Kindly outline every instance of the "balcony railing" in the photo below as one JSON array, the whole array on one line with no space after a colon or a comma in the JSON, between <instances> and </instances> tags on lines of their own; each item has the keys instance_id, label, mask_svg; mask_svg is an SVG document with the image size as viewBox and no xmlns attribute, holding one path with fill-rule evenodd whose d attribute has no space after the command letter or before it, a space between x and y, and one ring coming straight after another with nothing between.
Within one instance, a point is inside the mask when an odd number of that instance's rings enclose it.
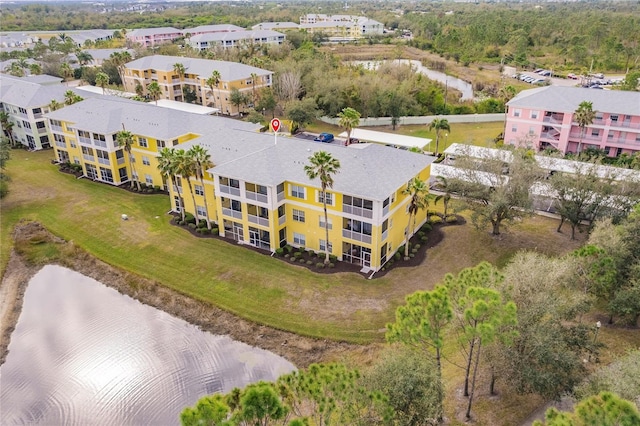
<instances>
[{"instance_id":1,"label":"balcony railing","mask_svg":"<svg viewBox=\"0 0 640 426\"><path fill-rule=\"evenodd\" d=\"M63 148L66 148L66 143L61 141L55 141L56 146Z\"/></svg>"},{"instance_id":2,"label":"balcony railing","mask_svg":"<svg viewBox=\"0 0 640 426\"><path fill-rule=\"evenodd\" d=\"M279 217L279 225L284 225L282 224L286 223L286 215L282 215L284 216Z\"/></svg>"},{"instance_id":3,"label":"balcony railing","mask_svg":"<svg viewBox=\"0 0 640 426\"><path fill-rule=\"evenodd\" d=\"M561 124L563 120L564 116L563 115L559 115L555 114L550 116L546 116L543 118L543 122L551 123L556 124Z\"/></svg>"},{"instance_id":4,"label":"balcony railing","mask_svg":"<svg viewBox=\"0 0 640 426\"><path fill-rule=\"evenodd\" d=\"M551 140L555 141L559 141L559 136L560 134L556 132L544 132L540 134L540 138L543 139Z\"/></svg>"},{"instance_id":5,"label":"balcony railing","mask_svg":"<svg viewBox=\"0 0 640 426\"><path fill-rule=\"evenodd\" d=\"M248 221L262 226L268 227L269 225L269 219L267 218L263 218L258 216L252 215L248 215Z\"/></svg>"},{"instance_id":6,"label":"balcony railing","mask_svg":"<svg viewBox=\"0 0 640 426\"><path fill-rule=\"evenodd\" d=\"M35 113L33 114L35 119L38 119L43 117L43 113L41 112L39 113Z\"/></svg>"},{"instance_id":7,"label":"balcony railing","mask_svg":"<svg viewBox=\"0 0 640 426\"><path fill-rule=\"evenodd\" d=\"M63 132L63 128L60 126L55 125L51 125L51 129L52 131Z\"/></svg>"},{"instance_id":8,"label":"balcony railing","mask_svg":"<svg viewBox=\"0 0 640 426\"><path fill-rule=\"evenodd\" d=\"M92 144L91 139L89 138L84 137L80 136L78 139L81 144L90 145Z\"/></svg>"},{"instance_id":9,"label":"balcony railing","mask_svg":"<svg viewBox=\"0 0 640 426\"><path fill-rule=\"evenodd\" d=\"M279 202L285 199L285 193L283 192L279 192L277 195L277 201Z\"/></svg>"},{"instance_id":10,"label":"balcony railing","mask_svg":"<svg viewBox=\"0 0 640 426\"><path fill-rule=\"evenodd\" d=\"M105 159L105 158L98 157L98 162L101 164L105 165L109 165L110 163L109 159Z\"/></svg>"},{"instance_id":11,"label":"balcony railing","mask_svg":"<svg viewBox=\"0 0 640 426\"><path fill-rule=\"evenodd\" d=\"M222 211L223 215L230 217L236 218L238 219L242 219L242 212L240 211L233 210L229 208L223 208Z\"/></svg>"},{"instance_id":12,"label":"balcony railing","mask_svg":"<svg viewBox=\"0 0 640 426\"><path fill-rule=\"evenodd\" d=\"M383 216L387 215L389 213L390 207L389 205L383 207Z\"/></svg>"},{"instance_id":13,"label":"balcony railing","mask_svg":"<svg viewBox=\"0 0 640 426\"><path fill-rule=\"evenodd\" d=\"M371 240L371 236L344 229L343 228L342 233L342 234L344 238L348 238L352 240L358 241L370 244L372 239Z\"/></svg>"},{"instance_id":14,"label":"balcony railing","mask_svg":"<svg viewBox=\"0 0 640 426\"><path fill-rule=\"evenodd\" d=\"M382 241L386 240L386 239L388 235L388 230L386 230L382 233L381 240Z\"/></svg>"},{"instance_id":15,"label":"balcony railing","mask_svg":"<svg viewBox=\"0 0 640 426\"><path fill-rule=\"evenodd\" d=\"M254 192L246 191L246 197L249 199L260 202L265 203L269 202L268 201L268 196L263 194Z\"/></svg>"},{"instance_id":16,"label":"balcony railing","mask_svg":"<svg viewBox=\"0 0 640 426\"><path fill-rule=\"evenodd\" d=\"M117 163L118 165L126 163L125 162L125 158L123 157L121 157L117 159Z\"/></svg>"},{"instance_id":17,"label":"balcony railing","mask_svg":"<svg viewBox=\"0 0 640 426\"><path fill-rule=\"evenodd\" d=\"M359 216L368 218L372 218L373 214L372 210L365 209L360 207L357 207L349 205L343 205L343 211L344 213L348 213Z\"/></svg>"},{"instance_id":18,"label":"balcony railing","mask_svg":"<svg viewBox=\"0 0 640 426\"><path fill-rule=\"evenodd\" d=\"M220 192L238 196L240 196L240 189L238 188L232 187L225 185L220 185Z\"/></svg>"},{"instance_id":19,"label":"balcony railing","mask_svg":"<svg viewBox=\"0 0 640 426\"><path fill-rule=\"evenodd\" d=\"M94 156L86 154L83 154L83 158L88 161L93 161L91 162L95 161L94 158Z\"/></svg>"},{"instance_id":20,"label":"balcony railing","mask_svg":"<svg viewBox=\"0 0 640 426\"><path fill-rule=\"evenodd\" d=\"M45 128L38 128L37 130L39 134L46 133L47 133L47 129Z\"/></svg>"}]
</instances>

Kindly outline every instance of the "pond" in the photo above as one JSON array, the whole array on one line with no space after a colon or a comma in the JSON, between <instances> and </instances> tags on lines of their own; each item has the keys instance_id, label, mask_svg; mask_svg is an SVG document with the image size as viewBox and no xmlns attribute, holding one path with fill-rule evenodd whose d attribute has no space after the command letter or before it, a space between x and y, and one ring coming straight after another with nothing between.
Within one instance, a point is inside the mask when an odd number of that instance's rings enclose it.
<instances>
[{"instance_id":1,"label":"pond","mask_svg":"<svg viewBox=\"0 0 640 426\"><path fill-rule=\"evenodd\" d=\"M416 60L401 59L390 61L396 64L410 65L415 71L425 75L432 80L437 81L461 92L461 96L460 98L462 101L474 99L473 92L473 86L469 83L465 81L438 71L432 70L422 65L420 61ZM361 65L370 70L377 69L381 64L388 61L351 61L348 63L355 65Z\"/></svg>"},{"instance_id":2,"label":"pond","mask_svg":"<svg viewBox=\"0 0 640 426\"><path fill-rule=\"evenodd\" d=\"M181 410L205 395L229 390L260 380L272 380L295 369L290 362L270 352L249 346L226 337L209 334L182 320L139 302L74 271L58 266L45 266L30 282L25 293L22 311L12 336L6 361L0 369L0 424L84 425L89 424L138 425L178 425Z\"/></svg>"}]
</instances>

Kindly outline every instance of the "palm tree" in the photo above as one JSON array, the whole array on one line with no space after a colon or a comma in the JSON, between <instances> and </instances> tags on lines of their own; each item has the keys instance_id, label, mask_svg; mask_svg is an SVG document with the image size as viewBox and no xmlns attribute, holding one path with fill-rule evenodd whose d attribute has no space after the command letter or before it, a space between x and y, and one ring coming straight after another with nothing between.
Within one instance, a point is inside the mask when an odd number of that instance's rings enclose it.
<instances>
[{"instance_id":1,"label":"palm tree","mask_svg":"<svg viewBox=\"0 0 640 426\"><path fill-rule=\"evenodd\" d=\"M29 65L29 70L31 75L41 75L42 73L42 68L39 64L35 63L33 63Z\"/></svg>"},{"instance_id":2,"label":"palm tree","mask_svg":"<svg viewBox=\"0 0 640 426\"><path fill-rule=\"evenodd\" d=\"M103 96L105 93L105 88L109 83L109 75L103 72L99 72L98 74L97 72L95 79L96 85L100 86L102 88Z\"/></svg>"},{"instance_id":3,"label":"palm tree","mask_svg":"<svg viewBox=\"0 0 640 426\"><path fill-rule=\"evenodd\" d=\"M162 92L160 87L158 83L154 81L147 86L147 90L150 97L154 100L156 105L157 105L157 101L160 96Z\"/></svg>"},{"instance_id":4,"label":"palm tree","mask_svg":"<svg viewBox=\"0 0 640 426\"><path fill-rule=\"evenodd\" d=\"M189 189L190 194L192 199L194 212L194 216L197 216L197 211L195 197L192 184L190 178L196 175L196 164L193 158L184 150L184 149L180 149L175 151L176 161L176 174L180 175L183 181L186 181Z\"/></svg>"},{"instance_id":5,"label":"palm tree","mask_svg":"<svg viewBox=\"0 0 640 426\"><path fill-rule=\"evenodd\" d=\"M174 177L177 173L177 158L175 149L171 148L163 148L160 152L158 159L158 163L157 167L161 174L167 178L169 188L174 188ZM182 220L185 220L185 214L183 206L181 192L175 186L178 197L178 208L180 211Z\"/></svg>"},{"instance_id":6,"label":"palm tree","mask_svg":"<svg viewBox=\"0 0 640 426\"><path fill-rule=\"evenodd\" d=\"M212 98L213 98L213 105L215 105L215 101L214 88L215 88L217 84L216 80L212 77L208 77L205 81L206 86L208 87ZM203 95L203 106L207 106L206 103L207 103L205 98Z\"/></svg>"},{"instance_id":7,"label":"palm tree","mask_svg":"<svg viewBox=\"0 0 640 426\"><path fill-rule=\"evenodd\" d=\"M222 111L222 103L220 91L221 74L218 70L214 70L210 78L211 78L213 83L215 87L217 87L218 91L219 107L221 113ZM215 101L214 104L215 106Z\"/></svg>"},{"instance_id":8,"label":"palm tree","mask_svg":"<svg viewBox=\"0 0 640 426\"><path fill-rule=\"evenodd\" d=\"M132 154L131 152L134 141L134 137L132 133L126 130L123 123L123 130L117 132L116 137L117 144L124 149L127 154L130 166L132 173L131 185L132 189L135 183L139 192L141 188L140 184L137 178L137 174L134 166Z\"/></svg>"},{"instance_id":9,"label":"palm tree","mask_svg":"<svg viewBox=\"0 0 640 426\"><path fill-rule=\"evenodd\" d=\"M186 152L192 158L196 165L195 170L195 176L200 182L203 189L203 193L205 208L207 227L211 231L211 224L209 220L207 198L203 177L206 170L214 166L211 160L211 156L206 149L199 145L195 145Z\"/></svg>"},{"instance_id":10,"label":"palm tree","mask_svg":"<svg viewBox=\"0 0 640 426\"><path fill-rule=\"evenodd\" d=\"M110 55L111 60L116 67L122 83L124 86L124 73L125 65L132 60L130 53L126 51L120 52L115 52Z\"/></svg>"},{"instance_id":11,"label":"palm tree","mask_svg":"<svg viewBox=\"0 0 640 426\"><path fill-rule=\"evenodd\" d=\"M181 63L175 63L173 66L173 70L178 76L180 80L180 91L182 98L183 102L184 100L184 93L183 82L186 71L185 66Z\"/></svg>"},{"instance_id":12,"label":"palm tree","mask_svg":"<svg viewBox=\"0 0 640 426\"><path fill-rule=\"evenodd\" d=\"M54 99L48 104L50 111L55 111L63 107L65 103L61 103Z\"/></svg>"},{"instance_id":13,"label":"palm tree","mask_svg":"<svg viewBox=\"0 0 640 426\"><path fill-rule=\"evenodd\" d=\"M329 250L329 233L328 224L327 201L327 188L333 188L333 176L340 170L340 162L325 151L317 151L309 159L311 165L305 165L304 169L307 175L311 180L319 178L321 185L324 214L324 222L326 242L325 247L325 257L324 264L326 265L330 263Z\"/></svg>"},{"instance_id":14,"label":"palm tree","mask_svg":"<svg viewBox=\"0 0 640 426\"><path fill-rule=\"evenodd\" d=\"M434 188L443 193L435 197L435 201L436 205L442 199L444 208L443 214L443 218L445 221L448 216L448 206L450 201L452 197L452 190L451 186L446 178L442 176L436 176L436 182Z\"/></svg>"},{"instance_id":15,"label":"palm tree","mask_svg":"<svg viewBox=\"0 0 640 426\"><path fill-rule=\"evenodd\" d=\"M356 110L350 107L346 107L340 112L337 115L339 119L339 125L346 130L347 134L347 145L351 144L351 134L352 130L360 124L360 120L361 114Z\"/></svg>"},{"instance_id":16,"label":"palm tree","mask_svg":"<svg viewBox=\"0 0 640 426\"><path fill-rule=\"evenodd\" d=\"M68 87L68 81L74 76L74 72L73 70L69 64L65 62L66 63L62 63L60 67L60 71Z\"/></svg>"},{"instance_id":17,"label":"palm tree","mask_svg":"<svg viewBox=\"0 0 640 426\"><path fill-rule=\"evenodd\" d=\"M67 90L64 94L64 101L65 105L71 105L81 101L85 99L75 93L71 90Z\"/></svg>"},{"instance_id":18,"label":"palm tree","mask_svg":"<svg viewBox=\"0 0 640 426\"><path fill-rule=\"evenodd\" d=\"M77 51L76 54L76 58L77 58L80 65L84 66L86 65L94 59L92 55L89 53L85 51Z\"/></svg>"},{"instance_id":19,"label":"palm tree","mask_svg":"<svg viewBox=\"0 0 640 426\"><path fill-rule=\"evenodd\" d=\"M596 112L593 110L593 106L592 102L584 101L579 104L579 105L574 114L574 119L580 128L580 138L577 150L577 152L579 155L581 151L581 147L586 128L586 127L592 124L596 116Z\"/></svg>"},{"instance_id":20,"label":"palm tree","mask_svg":"<svg viewBox=\"0 0 640 426\"><path fill-rule=\"evenodd\" d=\"M6 136L9 140L12 147L14 146L13 130L14 124L10 119L10 115L5 111L0 111L0 123L3 131Z\"/></svg>"},{"instance_id":21,"label":"palm tree","mask_svg":"<svg viewBox=\"0 0 640 426\"><path fill-rule=\"evenodd\" d=\"M410 181L406 188L402 193L411 197L408 208L409 218L405 242L405 248L404 259L409 260L409 240L414 231L417 212L428 207L428 195L429 189L427 184L418 177L416 177Z\"/></svg>"},{"instance_id":22,"label":"palm tree","mask_svg":"<svg viewBox=\"0 0 640 426\"><path fill-rule=\"evenodd\" d=\"M435 130L436 134L436 140L435 151L434 153L437 157L438 153L440 133L441 130L450 131L450 126L447 119L441 119L435 118L428 126L428 130Z\"/></svg>"},{"instance_id":23,"label":"palm tree","mask_svg":"<svg viewBox=\"0 0 640 426\"><path fill-rule=\"evenodd\" d=\"M14 61L3 70L7 72L11 75L17 77L22 77L26 74L25 73L24 69L19 65L19 63Z\"/></svg>"},{"instance_id":24,"label":"palm tree","mask_svg":"<svg viewBox=\"0 0 640 426\"><path fill-rule=\"evenodd\" d=\"M251 73L250 76L251 76L252 86L252 101L255 108L256 98L256 81L258 77L259 76L255 73Z\"/></svg>"}]
</instances>

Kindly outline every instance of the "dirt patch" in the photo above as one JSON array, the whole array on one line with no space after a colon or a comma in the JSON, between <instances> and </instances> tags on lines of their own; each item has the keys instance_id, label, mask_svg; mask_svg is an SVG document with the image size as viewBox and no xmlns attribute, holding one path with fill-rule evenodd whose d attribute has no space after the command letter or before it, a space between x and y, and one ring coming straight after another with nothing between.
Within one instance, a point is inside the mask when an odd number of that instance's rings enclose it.
<instances>
[{"instance_id":1,"label":"dirt patch","mask_svg":"<svg viewBox=\"0 0 640 426\"><path fill-rule=\"evenodd\" d=\"M116 268L97 259L68 242L57 239L39 224L34 222L21 222L16 226L14 237L17 247L27 242L36 235L46 235L49 242L60 244L69 255L65 256L61 265L77 271L142 302L171 314L214 334L227 335L234 339L250 345L271 351L289 360L299 368L303 368L314 362L324 362L349 357L351 353L363 351L364 347L348 343L309 338L247 321L209 304L194 299L162 286L158 283ZM16 324L22 305L22 297L30 278L40 269L41 265L31 265L15 251L7 267L1 290L2 338L0 364L4 362L7 354L10 336Z\"/></svg>"}]
</instances>

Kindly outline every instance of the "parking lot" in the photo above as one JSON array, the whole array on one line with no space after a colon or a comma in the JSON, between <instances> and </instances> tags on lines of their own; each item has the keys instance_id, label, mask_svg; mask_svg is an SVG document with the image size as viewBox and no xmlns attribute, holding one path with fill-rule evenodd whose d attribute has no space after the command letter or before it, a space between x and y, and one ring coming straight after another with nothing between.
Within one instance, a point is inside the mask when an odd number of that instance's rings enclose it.
<instances>
[{"instance_id":1,"label":"parking lot","mask_svg":"<svg viewBox=\"0 0 640 426\"><path fill-rule=\"evenodd\" d=\"M314 141L314 138L319 135L315 133L305 132L296 133L294 137L301 139L312 141ZM344 146L345 144L345 140L337 138L333 138L335 139L330 142L317 142L315 143L322 144L327 144L340 145Z\"/></svg>"}]
</instances>

